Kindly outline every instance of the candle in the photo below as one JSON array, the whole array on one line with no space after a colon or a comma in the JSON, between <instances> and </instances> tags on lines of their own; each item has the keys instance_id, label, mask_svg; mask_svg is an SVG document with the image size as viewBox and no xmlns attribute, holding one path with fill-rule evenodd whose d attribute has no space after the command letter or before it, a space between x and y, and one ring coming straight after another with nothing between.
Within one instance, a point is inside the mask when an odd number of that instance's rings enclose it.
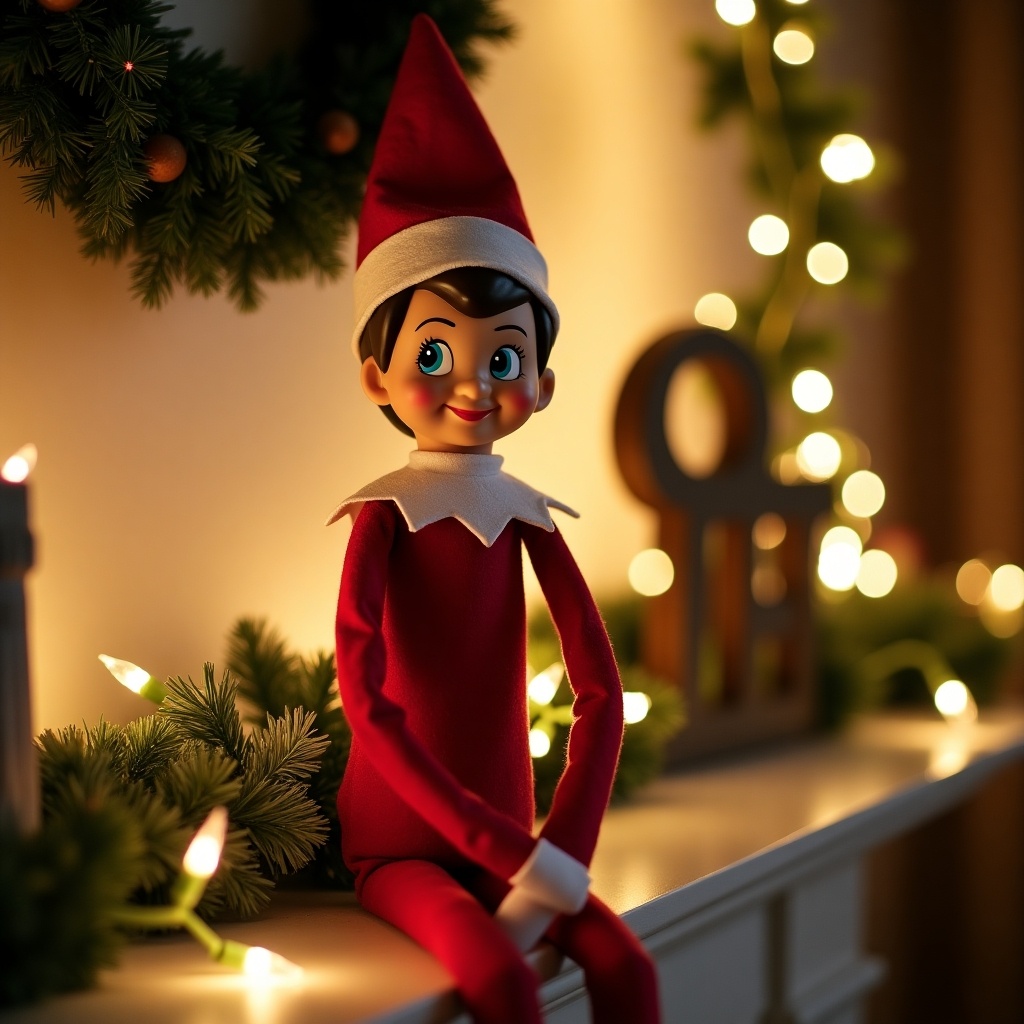
<instances>
[{"instance_id":1,"label":"candle","mask_svg":"<svg viewBox=\"0 0 1024 1024\"><path fill-rule=\"evenodd\" d=\"M24 577L33 564L33 539L28 527L28 489L24 481L34 460L34 448L27 446L6 462L0 474L0 816L11 821L24 833L32 832L39 825L39 781L32 726L27 641Z\"/></svg>"}]
</instances>

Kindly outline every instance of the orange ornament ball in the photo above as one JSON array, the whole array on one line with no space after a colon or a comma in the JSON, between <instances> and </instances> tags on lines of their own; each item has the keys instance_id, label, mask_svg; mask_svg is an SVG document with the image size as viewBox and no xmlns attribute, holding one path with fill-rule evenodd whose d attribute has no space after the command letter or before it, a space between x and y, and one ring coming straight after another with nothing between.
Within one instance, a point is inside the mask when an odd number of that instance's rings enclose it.
<instances>
[{"instance_id":1,"label":"orange ornament ball","mask_svg":"<svg viewBox=\"0 0 1024 1024\"><path fill-rule=\"evenodd\" d=\"M161 133L152 136L143 144L143 153L146 163L148 176L153 182L164 183L172 181L179 177L185 168L187 157L185 148L181 141L168 134Z\"/></svg>"},{"instance_id":2,"label":"orange ornament ball","mask_svg":"<svg viewBox=\"0 0 1024 1024\"><path fill-rule=\"evenodd\" d=\"M358 142L360 131L358 122L350 113L340 110L330 110L323 114L317 122L317 131L322 143L327 151L334 155L341 155L352 150Z\"/></svg>"},{"instance_id":3,"label":"orange ornament ball","mask_svg":"<svg viewBox=\"0 0 1024 1024\"><path fill-rule=\"evenodd\" d=\"M64 13L78 6L81 0L37 0L37 2L42 8L55 13Z\"/></svg>"}]
</instances>

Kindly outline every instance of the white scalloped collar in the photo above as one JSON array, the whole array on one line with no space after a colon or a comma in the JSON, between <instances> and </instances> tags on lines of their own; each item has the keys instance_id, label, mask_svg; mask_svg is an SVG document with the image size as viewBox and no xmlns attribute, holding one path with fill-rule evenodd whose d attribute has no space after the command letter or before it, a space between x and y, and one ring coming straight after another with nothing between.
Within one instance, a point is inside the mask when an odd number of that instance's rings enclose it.
<instances>
[{"instance_id":1,"label":"white scalloped collar","mask_svg":"<svg viewBox=\"0 0 1024 1024\"><path fill-rule=\"evenodd\" d=\"M451 517L461 522L486 546L491 546L513 518L551 531L555 528L548 509L554 507L578 519L578 512L500 470L504 459L496 455L417 451L410 452L409 464L372 482L343 501L328 520L328 526L349 512L356 517L363 503L372 500L392 500L398 507L410 530L414 532L434 522Z\"/></svg>"}]
</instances>

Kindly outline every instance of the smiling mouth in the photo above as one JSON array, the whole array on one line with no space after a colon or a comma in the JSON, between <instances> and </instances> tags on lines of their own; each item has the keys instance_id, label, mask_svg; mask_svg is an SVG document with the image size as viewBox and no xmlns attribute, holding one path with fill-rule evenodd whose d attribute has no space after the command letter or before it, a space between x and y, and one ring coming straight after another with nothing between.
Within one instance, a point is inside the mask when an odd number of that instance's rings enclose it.
<instances>
[{"instance_id":1,"label":"smiling mouth","mask_svg":"<svg viewBox=\"0 0 1024 1024\"><path fill-rule=\"evenodd\" d=\"M454 413L460 418L467 421L476 422L481 420L494 411L497 407L479 410L469 409L464 409L446 405L445 407Z\"/></svg>"}]
</instances>

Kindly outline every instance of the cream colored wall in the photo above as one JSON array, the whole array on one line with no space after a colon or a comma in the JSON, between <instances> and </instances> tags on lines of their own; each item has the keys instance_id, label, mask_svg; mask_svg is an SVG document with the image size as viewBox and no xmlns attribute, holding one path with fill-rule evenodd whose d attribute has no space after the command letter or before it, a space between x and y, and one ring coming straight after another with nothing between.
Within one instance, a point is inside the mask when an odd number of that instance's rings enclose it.
<instances>
[{"instance_id":1,"label":"cream colored wall","mask_svg":"<svg viewBox=\"0 0 1024 1024\"><path fill-rule=\"evenodd\" d=\"M302 649L331 645L333 603L348 527L323 528L323 519L342 496L404 461L408 445L361 396L347 344L351 323L349 279L321 288L310 282L274 287L256 315L241 315L225 300L177 296L159 313L144 311L130 296L126 269L81 261L70 218L43 216L22 202L15 172L5 165L0 171L0 454L33 440L41 452L31 491L40 560L29 585L36 723L41 728L105 717L121 722L143 711L138 699L115 685L95 658L101 651L138 662L155 674L200 674L204 660L223 661L224 633L240 614L266 615ZM554 405L499 448L511 471L579 508L585 516L563 528L596 592L621 590L629 557L652 539L653 517L627 493L617 474L611 443L611 417L618 388L635 354L658 332L687 320L695 299L708 289L742 287L755 272L739 244L751 213L740 182L741 147L730 136L701 137L693 130L694 76L682 54L683 39L701 30L724 32L708 0L509 0L504 6L521 28L518 42L496 52L479 100L518 178L536 237L548 260L565 327L551 359L558 381ZM197 27L197 42L241 58L231 44L263 5L235 0L233 20L194 0L179 5L175 20Z\"/></svg>"}]
</instances>

